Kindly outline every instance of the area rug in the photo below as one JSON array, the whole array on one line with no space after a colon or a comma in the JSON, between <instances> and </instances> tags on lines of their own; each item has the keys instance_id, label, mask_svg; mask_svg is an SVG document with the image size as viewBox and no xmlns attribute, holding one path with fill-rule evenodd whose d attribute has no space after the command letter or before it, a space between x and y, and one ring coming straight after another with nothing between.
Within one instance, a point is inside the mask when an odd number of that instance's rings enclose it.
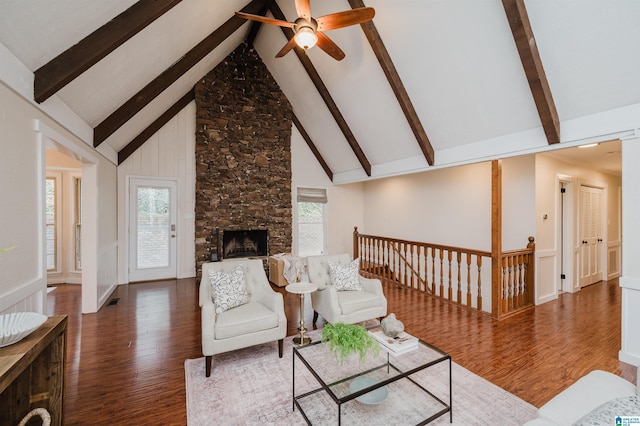
<instances>
[{"instance_id":1,"label":"area rug","mask_svg":"<svg viewBox=\"0 0 640 426\"><path fill-rule=\"evenodd\" d=\"M185 360L187 421L189 426L222 425L305 425L305 421L298 410L292 411L292 337L287 337L285 341L283 358L278 358L276 342L265 344L214 356L211 376L206 379L204 358ZM454 362L452 366L453 425L521 425L536 417L536 408L532 405L467 370ZM389 418L389 409L403 403L402 396L394 393L390 386L388 400L376 406L361 404L355 400L344 404L342 423L350 426L360 424L371 426L379 424L390 425L415 424L409 417ZM430 375L431 391L444 398L448 391L448 368L442 363L443 368L429 368L422 373ZM296 362L296 395L301 390L311 390L319 386L300 362ZM328 414L316 424L337 425L337 406L327 396L326 401L318 401L313 407ZM449 424L449 412L430 424L441 425ZM377 410L368 412L367 416L358 416L358 410ZM316 341L319 336L319 330L309 333ZM376 413L372 422L371 413Z\"/></svg>"}]
</instances>

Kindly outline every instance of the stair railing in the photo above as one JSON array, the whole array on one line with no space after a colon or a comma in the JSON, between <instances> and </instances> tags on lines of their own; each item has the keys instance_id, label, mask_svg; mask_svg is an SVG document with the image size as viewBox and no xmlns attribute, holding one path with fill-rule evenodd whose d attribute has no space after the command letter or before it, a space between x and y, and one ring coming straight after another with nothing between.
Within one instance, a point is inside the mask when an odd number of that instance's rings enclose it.
<instances>
[{"instance_id":1,"label":"stair railing","mask_svg":"<svg viewBox=\"0 0 640 426\"><path fill-rule=\"evenodd\" d=\"M353 256L360 259L360 268L363 274L426 293L432 296L482 312L489 312L493 317L502 318L533 305L533 270L534 250L533 237L529 237L529 245L524 249L503 252L500 258L501 277L491 277L491 252L472 249L369 235L359 234L355 226L353 240ZM489 298L492 306L483 309L484 298Z\"/></svg>"}]
</instances>

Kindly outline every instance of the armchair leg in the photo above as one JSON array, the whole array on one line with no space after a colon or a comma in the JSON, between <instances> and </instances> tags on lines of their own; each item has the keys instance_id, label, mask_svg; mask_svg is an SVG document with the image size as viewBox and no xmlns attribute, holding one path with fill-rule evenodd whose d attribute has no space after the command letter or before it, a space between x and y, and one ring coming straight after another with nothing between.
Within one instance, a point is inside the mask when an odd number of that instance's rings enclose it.
<instances>
[{"instance_id":1,"label":"armchair leg","mask_svg":"<svg viewBox=\"0 0 640 426\"><path fill-rule=\"evenodd\" d=\"M212 360L212 356L205 356L205 372L206 377L210 377L211 372Z\"/></svg>"},{"instance_id":2,"label":"armchair leg","mask_svg":"<svg viewBox=\"0 0 640 426\"><path fill-rule=\"evenodd\" d=\"M315 325L317 321L318 317L318 313L314 310L312 324L314 324Z\"/></svg>"},{"instance_id":3,"label":"armchair leg","mask_svg":"<svg viewBox=\"0 0 640 426\"><path fill-rule=\"evenodd\" d=\"M283 343L284 339L279 339L278 342L279 359L283 357Z\"/></svg>"}]
</instances>

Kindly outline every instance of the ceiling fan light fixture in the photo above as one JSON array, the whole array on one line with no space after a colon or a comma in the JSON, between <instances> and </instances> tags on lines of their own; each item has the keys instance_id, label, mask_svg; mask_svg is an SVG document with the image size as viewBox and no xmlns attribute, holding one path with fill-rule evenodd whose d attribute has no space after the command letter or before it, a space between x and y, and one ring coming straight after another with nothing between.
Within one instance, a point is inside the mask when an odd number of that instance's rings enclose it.
<instances>
[{"instance_id":1,"label":"ceiling fan light fixture","mask_svg":"<svg viewBox=\"0 0 640 426\"><path fill-rule=\"evenodd\" d=\"M318 40L318 36L312 28L306 27L301 27L297 32L294 37L296 44L300 47L306 50L315 46Z\"/></svg>"}]
</instances>

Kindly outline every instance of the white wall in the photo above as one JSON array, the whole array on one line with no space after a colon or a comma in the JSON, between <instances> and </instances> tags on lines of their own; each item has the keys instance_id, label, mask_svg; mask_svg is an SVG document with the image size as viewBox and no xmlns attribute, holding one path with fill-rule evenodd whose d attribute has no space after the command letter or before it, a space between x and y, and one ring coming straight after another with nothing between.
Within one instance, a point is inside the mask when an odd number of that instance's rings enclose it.
<instances>
[{"instance_id":1,"label":"white wall","mask_svg":"<svg viewBox=\"0 0 640 426\"><path fill-rule=\"evenodd\" d=\"M582 183L604 188L604 202L606 207L607 221L605 228L605 239L608 250L620 251L621 246L618 207L618 195L621 184L620 177L560 161L545 154L537 154L535 172L536 180L536 270L537 284L536 303L543 303L557 298L562 287L560 277L561 272L560 239L560 212L559 181L563 180L569 183L571 187L565 198L565 203L573 204L572 227L565 230L573 235L571 246L565 249L565 257L570 257L571 269L565 268L566 278L563 290L572 292L579 291L579 240L578 227L579 221L578 214L579 188ZM547 215L547 220L543 219L543 215ZM605 261L603 267L607 266Z\"/></svg>"},{"instance_id":2,"label":"white wall","mask_svg":"<svg viewBox=\"0 0 640 426\"><path fill-rule=\"evenodd\" d=\"M367 234L490 251L491 247L491 164L487 162L371 181L365 183L365 226Z\"/></svg>"},{"instance_id":3,"label":"white wall","mask_svg":"<svg viewBox=\"0 0 640 426\"><path fill-rule=\"evenodd\" d=\"M502 159L502 183L503 192L502 196L503 206L502 222L503 227L502 238L503 250L523 249L528 243L529 236L536 238L535 220L536 215L535 178L535 157L531 155Z\"/></svg>"},{"instance_id":4,"label":"white wall","mask_svg":"<svg viewBox=\"0 0 640 426\"><path fill-rule=\"evenodd\" d=\"M622 141L622 149L623 185L622 192L624 211L623 209L622 228L623 252L622 259L622 276L619 283L622 288L622 322L621 349L619 353L620 360L640 367L640 263L638 259L640 255L640 220L638 220L638 212L640 212L640 169L637 162L640 157L640 138Z\"/></svg>"},{"instance_id":5,"label":"white wall","mask_svg":"<svg viewBox=\"0 0 640 426\"><path fill-rule=\"evenodd\" d=\"M46 274L44 263L43 215L44 201L43 193L45 165L45 146L48 142L42 138L42 129L46 127L59 136L68 144L87 151L87 145L4 85L0 84L0 191L1 204L0 210L0 246L17 246L14 250L0 254L0 312L26 311L45 312ZM97 152L93 151L92 157L96 159L97 175L95 184L101 187L97 198L101 212L95 225L97 229L97 251L93 282L95 287L88 294L92 296L91 304L94 312L115 283L115 275L112 282L108 273L100 274L99 270L107 271L116 269L116 263L108 256L100 257L107 246L117 252L115 196L116 167ZM40 123L40 133L35 131Z\"/></svg>"},{"instance_id":6,"label":"white wall","mask_svg":"<svg viewBox=\"0 0 640 426\"><path fill-rule=\"evenodd\" d=\"M295 252L297 238L296 217L296 187L327 188L328 201L327 207L328 215L328 223L327 250L329 254L344 253L353 254L353 234L354 226L358 227L360 232L365 232L364 184L360 183L334 186L320 165L295 126L292 128L292 199L294 216L293 243Z\"/></svg>"},{"instance_id":7,"label":"white wall","mask_svg":"<svg viewBox=\"0 0 640 426\"><path fill-rule=\"evenodd\" d=\"M155 177L177 180L178 196L177 249L177 278L194 277L195 273L195 121L196 107L194 100L175 116L118 167L118 235L121 246L118 257L118 283L128 283L128 238L126 230L128 221L127 200L129 177Z\"/></svg>"},{"instance_id":8,"label":"white wall","mask_svg":"<svg viewBox=\"0 0 640 426\"><path fill-rule=\"evenodd\" d=\"M365 182L365 225L367 234L488 251L491 251L491 162L475 164ZM535 202L534 191L534 162L533 155L502 160L503 190L503 250L526 248L529 236L535 236L534 215ZM490 310L490 285L483 285L483 310ZM491 262L484 259L482 279L484 283L490 283Z\"/></svg>"}]
</instances>

